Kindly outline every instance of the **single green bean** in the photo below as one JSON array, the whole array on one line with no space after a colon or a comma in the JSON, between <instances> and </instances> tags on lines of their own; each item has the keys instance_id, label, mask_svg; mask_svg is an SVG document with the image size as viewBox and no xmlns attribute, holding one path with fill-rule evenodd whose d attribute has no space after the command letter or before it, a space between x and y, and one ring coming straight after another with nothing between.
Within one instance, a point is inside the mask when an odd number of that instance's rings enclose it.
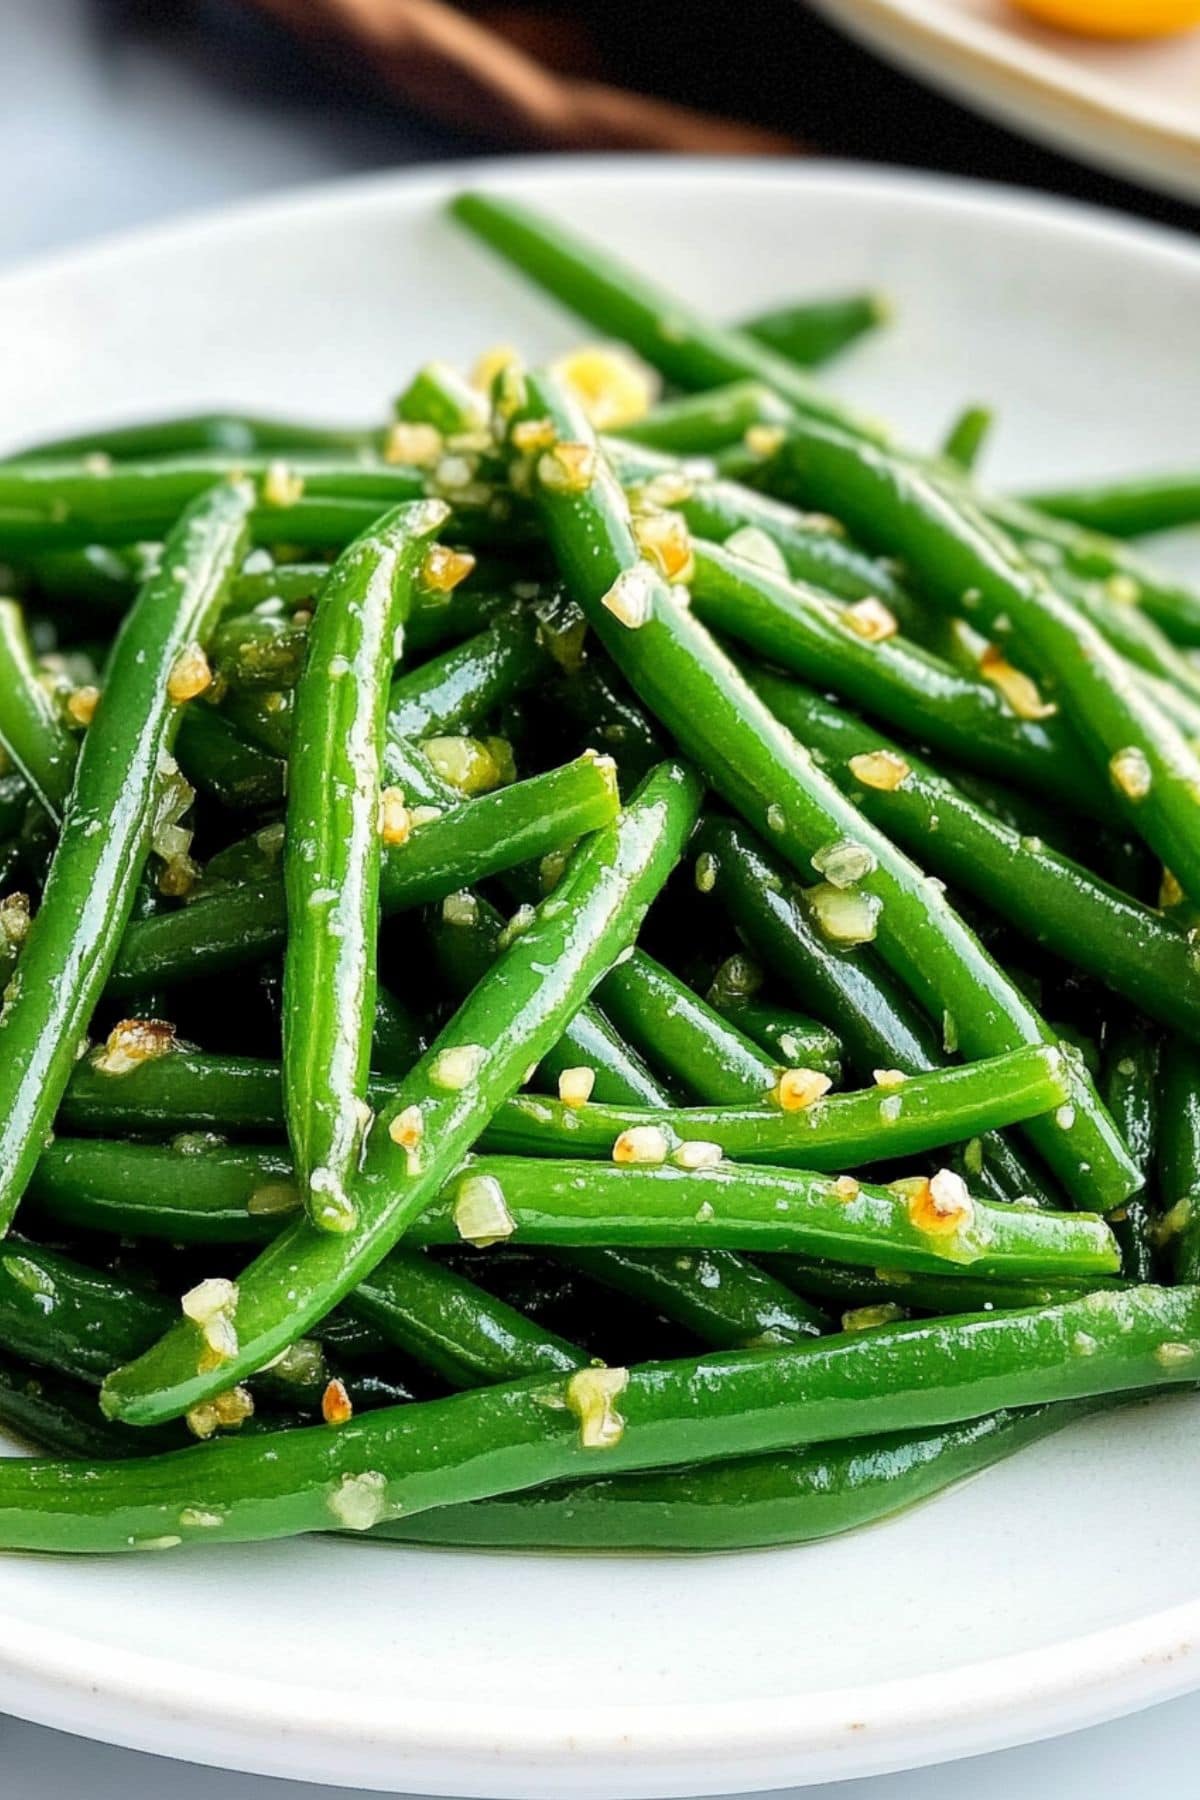
<instances>
[{"instance_id":1,"label":"single green bean","mask_svg":"<svg viewBox=\"0 0 1200 1800\"><path fill-rule=\"evenodd\" d=\"M759 313L743 321L740 329L793 362L804 367L817 367L839 354L859 338L888 323L892 316L892 305L886 294L864 291L839 296L798 301Z\"/></svg>"},{"instance_id":2,"label":"single green bean","mask_svg":"<svg viewBox=\"0 0 1200 1800\"><path fill-rule=\"evenodd\" d=\"M284 872L288 934L285 950L282 1024L285 1113L306 1208L313 1224L330 1231L351 1230L355 1214L348 1189L361 1152L366 1119L365 1092L374 1010L382 853L381 796L389 684L395 663L396 633L407 615L409 596L429 541L449 515L443 503L417 502L399 507L342 553L326 582L299 684L289 757Z\"/></svg>"},{"instance_id":3,"label":"single green bean","mask_svg":"<svg viewBox=\"0 0 1200 1800\"><path fill-rule=\"evenodd\" d=\"M70 789L77 748L59 717L50 695L39 679L26 633L22 611L15 601L0 599L0 743L53 823L57 826Z\"/></svg>"},{"instance_id":4,"label":"single green bean","mask_svg":"<svg viewBox=\"0 0 1200 1800\"><path fill-rule=\"evenodd\" d=\"M166 759L182 709L170 689L177 666L210 634L226 598L229 575L243 553L251 495L243 483L214 488L187 509L169 539L163 570L147 584L118 637L101 701L83 743L63 825L38 911L24 945L18 975L9 984L0 1018L0 1231L7 1229L52 1122L89 1021L116 958L150 842Z\"/></svg>"},{"instance_id":5,"label":"single green bean","mask_svg":"<svg viewBox=\"0 0 1200 1800\"><path fill-rule=\"evenodd\" d=\"M233 722L209 705L189 707L181 721L176 740L176 755L181 769L192 786L216 799L222 806L237 812L265 811L283 806L286 782L286 762L243 737Z\"/></svg>"},{"instance_id":6,"label":"single green bean","mask_svg":"<svg viewBox=\"0 0 1200 1800\"><path fill-rule=\"evenodd\" d=\"M1168 1041L1163 1057L1158 1149L1159 1188L1164 1210L1160 1233L1177 1281L1188 1281L1200 1267L1200 1050L1179 1041Z\"/></svg>"},{"instance_id":7,"label":"single green bean","mask_svg":"<svg viewBox=\"0 0 1200 1800\"><path fill-rule=\"evenodd\" d=\"M843 1312L881 1305L942 1316L970 1312L1007 1311L1057 1303L1119 1284L1113 1276L1069 1277L1057 1274L1041 1280L991 1277L959 1269L946 1273L917 1272L886 1267L870 1270L824 1259L785 1253L764 1257L764 1265L799 1293L813 1297L832 1310Z\"/></svg>"},{"instance_id":8,"label":"single green bean","mask_svg":"<svg viewBox=\"0 0 1200 1800\"><path fill-rule=\"evenodd\" d=\"M1103 1086L1105 1101L1147 1185L1110 1221L1122 1250L1124 1274L1134 1282L1152 1280L1156 1274L1154 1237L1160 1220L1146 1193L1154 1173L1158 1124L1159 1084L1159 1042L1142 1021L1125 1019L1113 1025L1105 1032Z\"/></svg>"},{"instance_id":9,"label":"single green bean","mask_svg":"<svg viewBox=\"0 0 1200 1800\"><path fill-rule=\"evenodd\" d=\"M698 1341L719 1349L764 1348L818 1335L830 1328L828 1318L759 1266L726 1250L639 1251L597 1246L558 1253L568 1265L599 1285L639 1300L689 1330Z\"/></svg>"},{"instance_id":10,"label":"single green bean","mask_svg":"<svg viewBox=\"0 0 1200 1800\"><path fill-rule=\"evenodd\" d=\"M777 1106L715 1105L652 1109L591 1103L575 1106L533 1095L519 1095L493 1120L485 1137L488 1145L516 1154L607 1158L623 1132L644 1129L661 1132L666 1149L676 1150L683 1142L716 1145L727 1158L822 1170L849 1168L938 1148L1051 1111L1066 1102L1071 1083L1063 1053L1048 1046L1031 1046L1001 1056L900 1080L855 1093L829 1095L790 1111Z\"/></svg>"},{"instance_id":11,"label":"single green bean","mask_svg":"<svg viewBox=\"0 0 1200 1800\"><path fill-rule=\"evenodd\" d=\"M645 446L666 454L687 456L708 454L740 441L748 430L758 425L783 425L791 418L791 408L769 387L750 379L660 402L642 420L622 426L621 435L626 442Z\"/></svg>"},{"instance_id":12,"label":"single green bean","mask_svg":"<svg viewBox=\"0 0 1200 1800\"><path fill-rule=\"evenodd\" d=\"M823 1024L800 1013L752 998L709 994L718 1009L781 1065L809 1068L828 1076L835 1086L842 1078L843 1047L836 1033Z\"/></svg>"},{"instance_id":13,"label":"single green bean","mask_svg":"<svg viewBox=\"0 0 1200 1800\"><path fill-rule=\"evenodd\" d=\"M1086 1402L998 1412L961 1424L739 1459L674 1472L600 1476L434 1510L378 1527L373 1535L400 1542L497 1549L621 1552L704 1553L813 1542L851 1531L901 1511L1039 1441L1095 1409Z\"/></svg>"},{"instance_id":14,"label":"single green bean","mask_svg":"<svg viewBox=\"0 0 1200 1800\"><path fill-rule=\"evenodd\" d=\"M396 1250L383 1260L354 1290L344 1303L350 1314L371 1323L388 1342L407 1352L454 1387L469 1387L536 1374L568 1371L586 1365L587 1354L466 1278L421 1253Z\"/></svg>"},{"instance_id":15,"label":"single green bean","mask_svg":"<svg viewBox=\"0 0 1200 1800\"><path fill-rule=\"evenodd\" d=\"M124 425L97 426L91 431L39 442L20 453L20 459L106 456L115 460L138 460L206 451L241 456L271 451L334 451L359 452L375 448L381 433L263 416L216 412L204 414L167 417Z\"/></svg>"},{"instance_id":16,"label":"single green bean","mask_svg":"<svg viewBox=\"0 0 1200 1800\"><path fill-rule=\"evenodd\" d=\"M818 418L828 418L873 437L878 428L857 419L848 406L823 391L799 367L743 331L712 325L599 247L511 200L464 191L449 203L453 217L532 280L602 333L625 341L671 381L686 389L707 388L748 377L774 389L795 409Z\"/></svg>"},{"instance_id":17,"label":"single green bean","mask_svg":"<svg viewBox=\"0 0 1200 1800\"><path fill-rule=\"evenodd\" d=\"M1200 475L1187 470L1157 475L1145 475L1043 491L1026 497L1026 504L1043 513L1116 538L1138 537L1194 524L1200 519Z\"/></svg>"},{"instance_id":18,"label":"single green bean","mask_svg":"<svg viewBox=\"0 0 1200 1800\"><path fill-rule=\"evenodd\" d=\"M464 731L487 719L496 709L534 684L551 666L540 641L536 621L527 613L515 610L500 615L478 633L397 679L392 688L387 709L388 735L418 742L428 737Z\"/></svg>"},{"instance_id":19,"label":"single green bean","mask_svg":"<svg viewBox=\"0 0 1200 1800\"><path fill-rule=\"evenodd\" d=\"M1195 1289L1139 1288L1024 1312L907 1323L765 1351L733 1352L612 1372L608 1414L579 1376L530 1379L367 1415L336 1430L313 1428L242 1441L229 1437L170 1456L104 1465L9 1459L0 1464L0 1543L9 1548L86 1552L267 1539L335 1526L364 1528L431 1509L593 1473L600 1458L606 1474L787 1450L808 1443L949 1424L1003 1408L1192 1382L1200 1346L1200 1296Z\"/></svg>"},{"instance_id":20,"label":"single green bean","mask_svg":"<svg viewBox=\"0 0 1200 1800\"><path fill-rule=\"evenodd\" d=\"M763 1100L778 1081L779 1065L681 980L643 952L639 951L605 978L596 995L609 1020L670 1080L678 1081L686 1091L719 1106Z\"/></svg>"},{"instance_id":21,"label":"single green bean","mask_svg":"<svg viewBox=\"0 0 1200 1800\"><path fill-rule=\"evenodd\" d=\"M963 410L953 422L942 447L942 456L968 474L973 471L985 447L995 422L992 409L973 405Z\"/></svg>"}]
</instances>

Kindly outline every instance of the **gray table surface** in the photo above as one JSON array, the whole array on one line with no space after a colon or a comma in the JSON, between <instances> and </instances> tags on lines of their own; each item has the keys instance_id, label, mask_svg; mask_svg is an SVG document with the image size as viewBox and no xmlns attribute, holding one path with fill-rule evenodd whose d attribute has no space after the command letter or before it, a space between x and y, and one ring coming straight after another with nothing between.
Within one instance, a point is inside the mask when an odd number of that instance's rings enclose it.
<instances>
[{"instance_id":1,"label":"gray table surface","mask_svg":"<svg viewBox=\"0 0 1200 1800\"><path fill-rule=\"evenodd\" d=\"M339 174L460 153L463 146L380 103L331 90L299 59L292 61L218 0L208 4L134 4L113 0L0 0L0 166L7 171L0 213L0 266L120 227ZM1070 1737L935 1769L867 1780L854 1789L857 1800L1008 1800L1016 1792L1067 1800L1110 1800L1166 1788L1200 1760L1200 1695ZM350 1792L216 1772L104 1747L0 1716L0 1792L9 1800L157 1800L167 1791L177 1800L350 1800ZM816 1800L834 1789L806 1790Z\"/></svg>"}]
</instances>

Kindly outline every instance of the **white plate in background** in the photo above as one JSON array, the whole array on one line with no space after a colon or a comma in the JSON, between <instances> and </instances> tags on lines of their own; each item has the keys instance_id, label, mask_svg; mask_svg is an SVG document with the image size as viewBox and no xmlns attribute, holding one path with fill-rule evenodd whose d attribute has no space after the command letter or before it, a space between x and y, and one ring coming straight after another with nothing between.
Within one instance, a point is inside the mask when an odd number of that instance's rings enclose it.
<instances>
[{"instance_id":1,"label":"white plate in background","mask_svg":"<svg viewBox=\"0 0 1200 1800\"><path fill-rule=\"evenodd\" d=\"M1200 31L1141 41L1092 39L1050 28L1022 15L1005 0L811 0L820 12L889 60L1012 129L1107 170L1195 201L1200 200Z\"/></svg>"},{"instance_id":2,"label":"white plate in background","mask_svg":"<svg viewBox=\"0 0 1200 1800\"><path fill-rule=\"evenodd\" d=\"M880 1771L980 1751L1087 1724L1200 1684L1200 1445L1196 1402L1177 1398L1080 1426L905 1517L824 1546L699 1560L493 1556L320 1540L111 1560L0 1557L0 1710L134 1747L258 1772L410 1792L496 1796L675 1796L750 1790ZM572 341L575 327L442 220L439 203L459 183L488 183L563 214L723 315L807 292L882 285L897 299L897 324L843 360L837 384L928 443L965 400L994 400L1001 417L994 472L1017 484L1196 460L1200 394L1200 256L1180 239L1075 209L944 180L813 166L604 159L485 164L347 183L111 242L0 278L5 432L12 442L100 420L228 403L353 419L376 416L418 360L467 357L501 339L538 354Z\"/></svg>"}]
</instances>

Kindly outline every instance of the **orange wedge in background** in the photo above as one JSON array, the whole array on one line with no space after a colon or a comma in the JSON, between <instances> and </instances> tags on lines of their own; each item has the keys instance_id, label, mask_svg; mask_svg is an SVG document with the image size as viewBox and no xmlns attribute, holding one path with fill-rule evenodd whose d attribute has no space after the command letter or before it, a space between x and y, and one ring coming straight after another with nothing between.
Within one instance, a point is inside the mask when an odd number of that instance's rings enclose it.
<instances>
[{"instance_id":1,"label":"orange wedge in background","mask_svg":"<svg viewBox=\"0 0 1200 1800\"><path fill-rule=\"evenodd\" d=\"M1200 0L1012 0L1019 10L1040 22L1083 35L1099 38L1136 38L1162 36L1200 26Z\"/></svg>"}]
</instances>

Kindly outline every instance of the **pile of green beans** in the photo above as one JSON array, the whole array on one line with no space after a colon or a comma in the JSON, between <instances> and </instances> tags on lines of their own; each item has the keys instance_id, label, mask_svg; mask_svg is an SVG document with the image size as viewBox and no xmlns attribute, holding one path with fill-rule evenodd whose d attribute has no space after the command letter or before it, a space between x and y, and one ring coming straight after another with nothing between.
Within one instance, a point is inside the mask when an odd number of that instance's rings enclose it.
<instances>
[{"instance_id":1,"label":"pile of green beans","mask_svg":"<svg viewBox=\"0 0 1200 1800\"><path fill-rule=\"evenodd\" d=\"M898 1510L1099 1409L1200 1377L1200 597L1138 555L1129 538L1200 518L1194 475L1061 487L1026 500L985 491L975 473L992 414L969 407L930 454L899 446L812 374L888 317L875 294L788 301L730 327L711 321L564 228L506 200L462 194L452 217L607 340L539 368L503 354L478 381L435 361L416 370L385 421L346 426L220 412L73 434L0 461L0 802L0 1231L0 1368L0 1425L45 1454L0 1459L0 1548L100 1553L339 1531L456 1547L700 1551L816 1540Z\"/></svg>"}]
</instances>

